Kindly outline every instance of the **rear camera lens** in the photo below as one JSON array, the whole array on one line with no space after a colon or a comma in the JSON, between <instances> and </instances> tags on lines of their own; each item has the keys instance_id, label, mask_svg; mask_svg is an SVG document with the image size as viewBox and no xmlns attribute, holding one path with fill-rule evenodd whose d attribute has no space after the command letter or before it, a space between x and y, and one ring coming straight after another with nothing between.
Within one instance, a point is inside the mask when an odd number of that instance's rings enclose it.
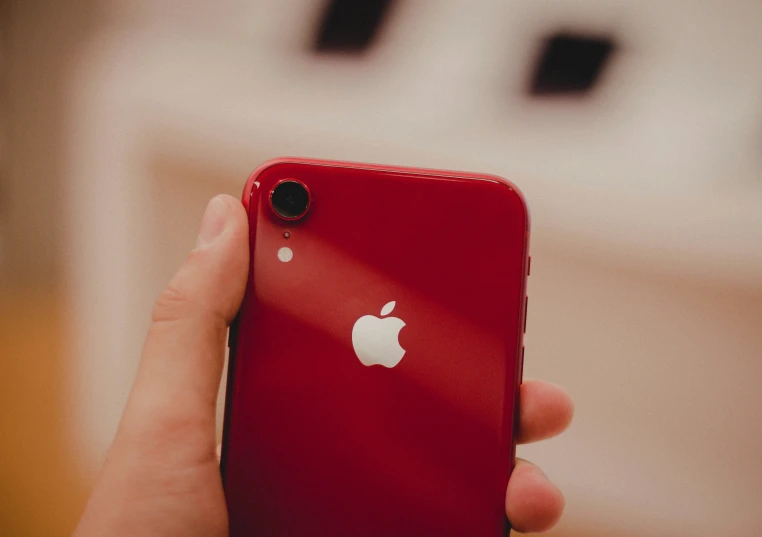
<instances>
[{"instance_id":1,"label":"rear camera lens","mask_svg":"<svg viewBox=\"0 0 762 537\"><path fill-rule=\"evenodd\" d=\"M285 180L278 183L271 192L270 197L270 204L273 211L281 218L287 220L297 220L303 217L308 212L311 201L310 193L306 186L299 181L293 180Z\"/></svg>"}]
</instances>

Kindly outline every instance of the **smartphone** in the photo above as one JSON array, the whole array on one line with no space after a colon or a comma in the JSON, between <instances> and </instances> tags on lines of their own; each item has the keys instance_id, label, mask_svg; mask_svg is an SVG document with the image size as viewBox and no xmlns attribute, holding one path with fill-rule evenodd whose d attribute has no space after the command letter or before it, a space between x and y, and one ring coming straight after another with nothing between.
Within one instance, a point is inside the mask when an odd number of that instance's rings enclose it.
<instances>
[{"instance_id":1,"label":"smartphone","mask_svg":"<svg viewBox=\"0 0 762 537\"><path fill-rule=\"evenodd\" d=\"M519 388L522 374L528 264L529 215L523 196L514 185L497 176L289 158L267 162L252 174L242 195L250 226L250 272L245 297L229 336L230 354L221 464L232 537L447 537L496 537L510 532L504 512L505 489L514 464Z\"/></svg>"}]
</instances>

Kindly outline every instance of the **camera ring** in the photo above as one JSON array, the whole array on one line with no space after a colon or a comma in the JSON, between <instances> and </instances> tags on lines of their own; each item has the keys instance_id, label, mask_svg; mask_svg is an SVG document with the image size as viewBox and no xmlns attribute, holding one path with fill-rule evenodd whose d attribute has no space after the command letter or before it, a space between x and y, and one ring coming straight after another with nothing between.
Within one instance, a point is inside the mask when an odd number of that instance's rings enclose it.
<instances>
[{"instance_id":1,"label":"camera ring","mask_svg":"<svg viewBox=\"0 0 762 537\"><path fill-rule=\"evenodd\" d=\"M291 178L287 178L278 181L270 191L268 202L272 211L278 218L287 221L294 222L303 218L310 209L312 201L312 196L308 187L301 181ZM280 201L279 197L289 195L298 198L294 201L288 201L288 198Z\"/></svg>"}]
</instances>

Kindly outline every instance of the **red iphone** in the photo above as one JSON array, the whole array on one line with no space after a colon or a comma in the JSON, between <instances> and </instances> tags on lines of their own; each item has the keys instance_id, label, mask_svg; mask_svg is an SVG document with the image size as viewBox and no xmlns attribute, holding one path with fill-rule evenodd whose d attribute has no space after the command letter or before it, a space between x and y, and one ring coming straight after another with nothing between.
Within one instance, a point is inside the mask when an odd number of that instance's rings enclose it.
<instances>
[{"instance_id":1,"label":"red iphone","mask_svg":"<svg viewBox=\"0 0 762 537\"><path fill-rule=\"evenodd\" d=\"M505 488L514 462L518 388L521 380L529 218L524 200L515 186L495 176L284 158L266 164L252 174L243 193L250 224L250 272L247 291L230 339L230 361L222 459L222 470L232 537L447 537L496 537L508 532L504 511Z\"/></svg>"}]
</instances>

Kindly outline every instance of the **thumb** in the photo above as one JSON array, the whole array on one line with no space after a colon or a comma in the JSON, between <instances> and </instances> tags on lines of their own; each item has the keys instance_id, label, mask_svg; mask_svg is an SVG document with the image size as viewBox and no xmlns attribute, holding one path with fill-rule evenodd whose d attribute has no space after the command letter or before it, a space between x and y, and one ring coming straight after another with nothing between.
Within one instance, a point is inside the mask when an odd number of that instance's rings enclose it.
<instances>
[{"instance_id":1,"label":"thumb","mask_svg":"<svg viewBox=\"0 0 762 537\"><path fill-rule=\"evenodd\" d=\"M245 290L248 270L248 225L246 212L240 202L229 196L220 195L210 201L204 214L195 248L157 300L139 369L118 434L136 440L176 435L180 430L190 433L203 444L195 446L214 453L216 403L223 366L227 328L238 310Z\"/></svg>"}]
</instances>

